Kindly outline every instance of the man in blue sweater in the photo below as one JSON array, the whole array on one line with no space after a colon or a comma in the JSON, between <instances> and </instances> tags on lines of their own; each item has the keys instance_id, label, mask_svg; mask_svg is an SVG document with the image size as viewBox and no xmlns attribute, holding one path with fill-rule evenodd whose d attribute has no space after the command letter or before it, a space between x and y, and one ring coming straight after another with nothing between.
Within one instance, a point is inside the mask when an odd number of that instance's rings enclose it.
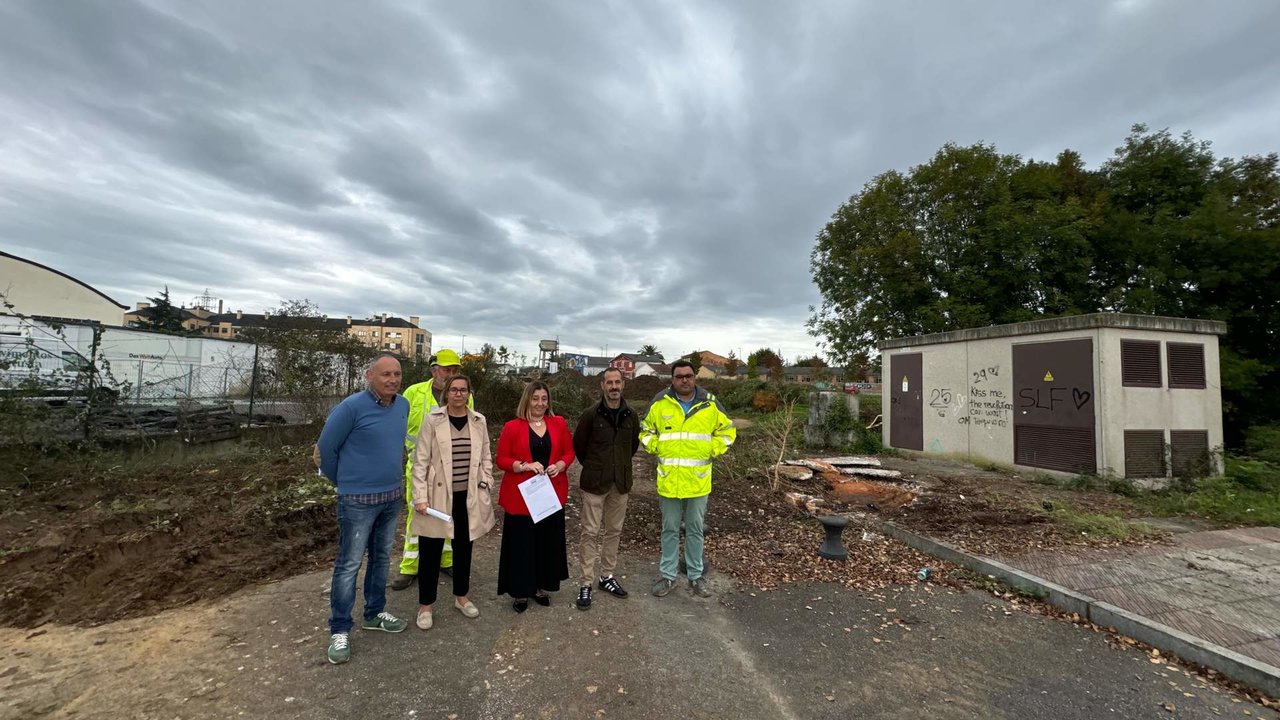
<instances>
[{"instance_id":1,"label":"man in blue sweater","mask_svg":"<svg viewBox=\"0 0 1280 720\"><path fill-rule=\"evenodd\" d=\"M367 549L368 559L364 585L365 605L362 628L396 633L404 630L408 622L385 612L388 565L404 499L403 472L404 433L409 411L409 402L397 394L401 385L401 366L395 356L380 355L365 372L368 388L343 400L330 412L318 442L322 474L336 485L338 497L339 548L331 583L330 641L327 652L329 663L345 663L350 657L349 643L358 571Z\"/></svg>"}]
</instances>

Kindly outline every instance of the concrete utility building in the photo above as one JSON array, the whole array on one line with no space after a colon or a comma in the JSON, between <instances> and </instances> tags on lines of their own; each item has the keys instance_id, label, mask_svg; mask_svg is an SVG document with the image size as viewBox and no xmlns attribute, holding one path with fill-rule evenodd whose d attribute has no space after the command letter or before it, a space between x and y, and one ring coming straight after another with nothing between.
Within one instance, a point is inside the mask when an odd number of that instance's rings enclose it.
<instances>
[{"instance_id":1,"label":"concrete utility building","mask_svg":"<svg viewBox=\"0 0 1280 720\"><path fill-rule=\"evenodd\" d=\"M885 444L899 449L968 455L1006 464L1064 472L1112 474L1132 478L1159 478L1194 473L1206 468L1219 473L1221 459L1213 454L1223 443L1218 337L1227 331L1223 322L1122 314L1089 314L888 340L880 345L888 405L883 428Z\"/></svg>"}]
</instances>

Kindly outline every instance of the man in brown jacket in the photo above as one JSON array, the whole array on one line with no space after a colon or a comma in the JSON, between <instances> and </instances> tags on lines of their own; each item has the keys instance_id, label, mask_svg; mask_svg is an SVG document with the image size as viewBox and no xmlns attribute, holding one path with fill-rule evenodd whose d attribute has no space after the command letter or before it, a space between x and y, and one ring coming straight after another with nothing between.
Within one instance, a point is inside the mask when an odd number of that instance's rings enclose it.
<instances>
[{"instance_id":1,"label":"man in brown jacket","mask_svg":"<svg viewBox=\"0 0 1280 720\"><path fill-rule=\"evenodd\" d=\"M621 598L628 595L614 576L620 538L629 492L633 483L632 458L639 446L639 419L622 398L624 381L621 372L613 367L601 373L601 401L587 410L580 418L573 436L574 451L582 467L580 482L582 493L581 522L581 584L576 606L581 610L589 610L592 599L592 581L597 581L599 588ZM596 576L597 557L600 567Z\"/></svg>"}]
</instances>

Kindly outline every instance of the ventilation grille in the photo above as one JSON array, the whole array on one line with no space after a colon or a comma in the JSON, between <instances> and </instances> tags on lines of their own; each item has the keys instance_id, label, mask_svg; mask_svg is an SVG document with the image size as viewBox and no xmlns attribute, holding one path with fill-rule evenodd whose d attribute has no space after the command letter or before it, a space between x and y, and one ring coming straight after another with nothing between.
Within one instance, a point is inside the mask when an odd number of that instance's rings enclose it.
<instances>
[{"instance_id":1,"label":"ventilation grille","mask_svg":"<svg viewBox=\"0 0 1280 720\"><path fill-rule=\"evenodd\" d=\"M1077 472L1092 473L1097 471L1095 456L1095 439L1093 427L1079 428L1021 425L1015 427L1015 463L1022 465L1066 472Z\"/></svg>"},{"instance_id":2,"label":"ventilation grille","mask_svg":"<svg viewBox=\"0 0 1280 720\"><path fill-rule=\"evenodd\" d=\"M1167 475L1165 468L1164 435L1163 430L1124 430L1125 478L1161 478Z\"/></svg>"},{"instance_id":3,"label":"ventilation grille","mask_svg":"<svg viewBox=\"0 0 1280 720\"><path fill-rule=\"evenodd\" d=\"M1184 389L1204 389L1206 385L1204 345L1194 343L1180 343L1168 342L1166 347L1168 366L1169 387Z\"/></svg>"},{"instance_id":4,"label":"ventilation grille","mask_svg":"<svg viewBox=\"0 0 1280 720\"><path fill-rule=\"evenodd\" d=\"M1209 474L1212 468L1209 452L1208 434L1206 430L1170 430L1170 439L1171 461L1174 477L1202 477Z\"/></svg>"},{"instance_id":5,"label":"ventilation grille","mask_svg":"<svg viewBox=\"0 0 1280 720\"><path fill-rule=\"evenodd\" d=\"M1122 385L1128 387L1147 387L1158 388L1162 386L1160 363L1160 343L1156 341L1146 341L1121 339Z\"/></svg>"}]
</instances>

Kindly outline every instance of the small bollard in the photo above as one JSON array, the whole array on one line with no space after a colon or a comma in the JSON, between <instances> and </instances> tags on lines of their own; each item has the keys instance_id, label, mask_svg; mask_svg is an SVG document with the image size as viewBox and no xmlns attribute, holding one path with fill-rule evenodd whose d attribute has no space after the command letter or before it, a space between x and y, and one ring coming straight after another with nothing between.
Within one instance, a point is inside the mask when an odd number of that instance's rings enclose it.
<instances>
[{"instance_id":1,"label":"small bollard","mask_svg":"<svg viewBox=\"0 0 1280 720\"><path fill-rule=\"evenodd\" d=\"M849 521L847 517L842 515L830 515L818 517L825 529L825 538L818 552L819 556L831 560L846 560L848 554L842 543L842 534Z\"/></svg>"}]
</instances>

